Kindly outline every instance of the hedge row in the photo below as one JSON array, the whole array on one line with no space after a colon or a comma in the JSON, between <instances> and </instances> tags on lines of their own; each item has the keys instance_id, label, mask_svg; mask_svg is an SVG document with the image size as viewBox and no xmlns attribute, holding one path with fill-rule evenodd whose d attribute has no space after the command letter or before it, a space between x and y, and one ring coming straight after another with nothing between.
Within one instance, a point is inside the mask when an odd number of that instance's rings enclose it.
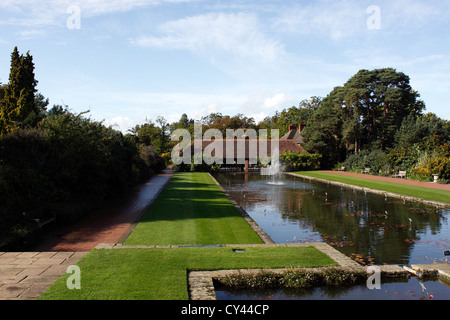
<instances>
[{"instance_id":1,"label":"hedge row","mask_svg":"<svg viewBox=\"0 0 450 320\"><path fill-rule=\"evenodd\" d=\"M60 114L50 115L41 121L36 129L19 129L0 139L0 244L20 244L29 243L37 230L40 222L54 217L57 223L70 223L98 208L107 199L123 195L129 187L149 178L155 173L165 168L165 161L149 146L136 144L132 136L125 136L120 132L104 126L102 123L66 111Z\"/></svg>"}]
</instances>

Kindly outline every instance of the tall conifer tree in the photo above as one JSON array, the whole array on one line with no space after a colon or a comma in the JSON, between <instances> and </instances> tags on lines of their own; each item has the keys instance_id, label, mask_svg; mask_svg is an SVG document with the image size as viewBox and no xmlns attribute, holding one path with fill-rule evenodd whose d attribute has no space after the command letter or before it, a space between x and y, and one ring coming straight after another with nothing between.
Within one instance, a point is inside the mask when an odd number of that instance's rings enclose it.
<instances>
[{"instance_id":1,"label":"tall conifer tree","mask_svg":"<svg viewBox=\"0 0 450 320\"><path fill-rule=\"evenodd\" d=\"M0 103L0 136L7 134L19 127L34 127L41 118L41 112L35 102L35 97L37 82L35 79L33 58L28 51L26 55L20 55L16 46L11 55L11 66L9 78L9 82L4 91L4 96Z\"/></svg>"}]
</instances>

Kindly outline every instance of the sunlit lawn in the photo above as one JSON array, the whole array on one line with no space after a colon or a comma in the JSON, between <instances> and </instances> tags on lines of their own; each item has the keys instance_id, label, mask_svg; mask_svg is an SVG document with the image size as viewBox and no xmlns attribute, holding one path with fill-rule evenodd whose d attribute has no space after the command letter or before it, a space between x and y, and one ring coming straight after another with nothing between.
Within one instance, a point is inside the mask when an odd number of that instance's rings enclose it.
<instances>
[{"instance_id":1,"label":"sunlit lawn","mask_svg":"<svg viewBox=\"0 0 450 320\"><path fill-rule=\"evenodd\" d=\"M89 300L125 300L130 299L161 300L183 300L188 299L187 271L192 270L206 270L258 268L301 267L316 267L337 265L332 259L313 247L255 247L245 248L245 252L236 252L229 247L213 247L191 248L125 249L96 249L87 254L78 264L81 271L81 290L74 289L69 290L65 284L69 275L63 276L39 298L50 300L78 299Z\"/></svg>"},{"instance_id":2,"label":"sunlit lawn","mask_svg":"<svg viewBox=\"0 0 450 320\"><path fill-rule=\"evenodd\" d=\"M220 244L260 244L261 240L207 173L176 173L169 183L125 242L126 245L197 245Z\"/></svg>"}]
</instances>

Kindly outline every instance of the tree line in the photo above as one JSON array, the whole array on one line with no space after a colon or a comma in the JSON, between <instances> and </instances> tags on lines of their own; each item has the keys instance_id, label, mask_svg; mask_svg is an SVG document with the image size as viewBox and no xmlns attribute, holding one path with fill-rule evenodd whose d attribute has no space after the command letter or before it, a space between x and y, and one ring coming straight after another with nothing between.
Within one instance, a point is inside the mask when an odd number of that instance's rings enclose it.
<instances>
[{"instance_id":1,"label":"tree line","mask_svg":"<svg viewBox=\"0 0 450 320\"><path fill-rule=\"evenodd\" d=\"M39 225L44 221L53 220L60 224L71 223L99 208L108 200L122 196L133 186L148 179L154 174L165 168L165 162L151 142L140 138L135 133L124 134L86 116L88 112L76 113L71 112L68 106L58 105L48 108L49 100L36 91L37 81L34 74L34 63L29 52L25 55L21 55L16 47L11 56L11 67L8 84L0 86L0 245L10 249L32 243L39 231Z\"/></svg>"},{"instance_id":2,"label":"tree line","mask_svg":"<svg viewBox=\"0 0 450 320\"><path fill-rule=\"evenodd\" d=\"M175 129L188 129L193 137L195 120L184 113L178 121L169 124L163 116L134 127L124 134L88 117L87 112L73 113L66 105L55 105L49 109L49 100L37 91L33 58L30 53L20 54L16 46L11 55L11 66L8 84L0 84L0 244L29 241L29 236L35 234L38 222L54 216L59 223L73 221L99 207L105 200L122 195L132 186L147 179L164 168L170 160L171 151L177 142L170 140ZM287 133L289 125L302 123L306 125L302 133L304 141L302 146L313 156L307 159L303 156L290 153L282 156L290 170L335 169L344 165L350 171L370 167L372 172L388 175L404 169L411 178L429 181L432 174L438 174L442 182L450 181L450 122L432 113L425 113L425 104L420 98L420 94L412 88L408 76L391 68L370 70L360 70L344 84L335 88L325 97L311 97L294 106L276 112L257 123L253 118L240 114L234 116L212 113L200 119L204 133L208 129L219 129L225 138L227 129L269 129L278 129L280 137Z\"/></svg>"},{"instance_id":3,"label":"tree line","mask_svg":"<svg viewBox=\"0 0 450 320\"><path fill-rule=\"evenodd\" d=\"M430 181L433 174L438 174L442 183L450 181L450 122L432 113L426 113L425 103L420 98L420 94L411 87L409 76L392 68L369 70L360 70L344 84L335 88L325 97L314 97L301 101L299 105L283 109L257 123L253 118L240 114L233 116L212 113L200 119L204 131L210 128L219 129L225 137L226 129L278 129L280 137L288 132L289 125L302 123L306 125L302 133L304 141L303 147L312 154L321 154L321 169L335 169L344 166L347 170L359 171L363 168L370 167L372 172L389 175L402 171L407 171L410 178L426 181ZM188 129L193 135L194 120L183 114L180 120L166 126L167 137L178 128ZM167 146L172 147L169 141Z\"/></svg>"}]
</instances>

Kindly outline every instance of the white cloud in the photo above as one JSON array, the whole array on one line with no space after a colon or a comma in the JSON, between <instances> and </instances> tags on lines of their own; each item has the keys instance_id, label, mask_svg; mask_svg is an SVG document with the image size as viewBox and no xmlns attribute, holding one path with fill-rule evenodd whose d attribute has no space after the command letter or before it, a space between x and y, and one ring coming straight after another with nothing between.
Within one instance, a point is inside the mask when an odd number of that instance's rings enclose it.
<instances>
[{"instance_id":1,"label":"white cloud","mask_svg":"<svg viewBox=\"0 0 450 320\"><path fill-rule=\"evenodd\" d=\"M276 111L279 111L283 109L288 108L298 103L297 99L289 96L283 93L277 93L272 96L268 96L261 91L253 93L241 106L242 113L247 115L248 114L253 114L255 118L258 118L258 121L263 120L267 113L272 114Z\"/></svg>"},{"instance_id":2,"label":"white cloud","mask_svg":"<svg viewBox=\"0 0 450 320\"><path fill-rule=\"evenodd\" d=\"M283 45L276 40L270 38L262 31L262 27L258 20L256 15L247 13L226 14L222 13L209 13L164 23L158 27L160 35L144 36L129 40L135 45L145 47L170 49L185 50L210 56L212 61L218 61L214 56L224 53L234 56L234 57L255 59L266 62L273 61L280 57L284 52Z\"/></svg>"},{"instance_id":3,"label":"white cloud","mask_svg":"<svg viewBox=\"0 0 450 320\"><path fill-rule=\"evenodd\" d=\"M116 116L116 117L105 119L103 122L104 125L108 127L110 126L117 130L118 130L126 134L128 130L135 127L137 125L139 125L145 123L145 117L136 118L134 119L130 119L129 117L123 116Z\"/></svg>"},{"instance_id":4,"label":"white cloud","mask_svg":"<svg viewBox=\"0 0 450 320\"><path fill-rule=\"evenodd\" d=\"M280 93L273 96L274 97L266 98L264 101L263 105L263 109L268 109L279 108L285 104L289 101L293 100L285 95L286 94Z\"/></svg>"},{"instance_id":5,"label":"white cloud","mask_svg":"<svg viewBox=\"0 0 450 320\"><path fill-rule=\"evenodd\" d=\"M260 113L255 113L245 114L247 117L252 118L255 120L255 123L258 123L262 121L268 116L272 116L273 114L274 113L270 113L268 114L264 112L258 112Z\"/></svg>"}]
</instances>

